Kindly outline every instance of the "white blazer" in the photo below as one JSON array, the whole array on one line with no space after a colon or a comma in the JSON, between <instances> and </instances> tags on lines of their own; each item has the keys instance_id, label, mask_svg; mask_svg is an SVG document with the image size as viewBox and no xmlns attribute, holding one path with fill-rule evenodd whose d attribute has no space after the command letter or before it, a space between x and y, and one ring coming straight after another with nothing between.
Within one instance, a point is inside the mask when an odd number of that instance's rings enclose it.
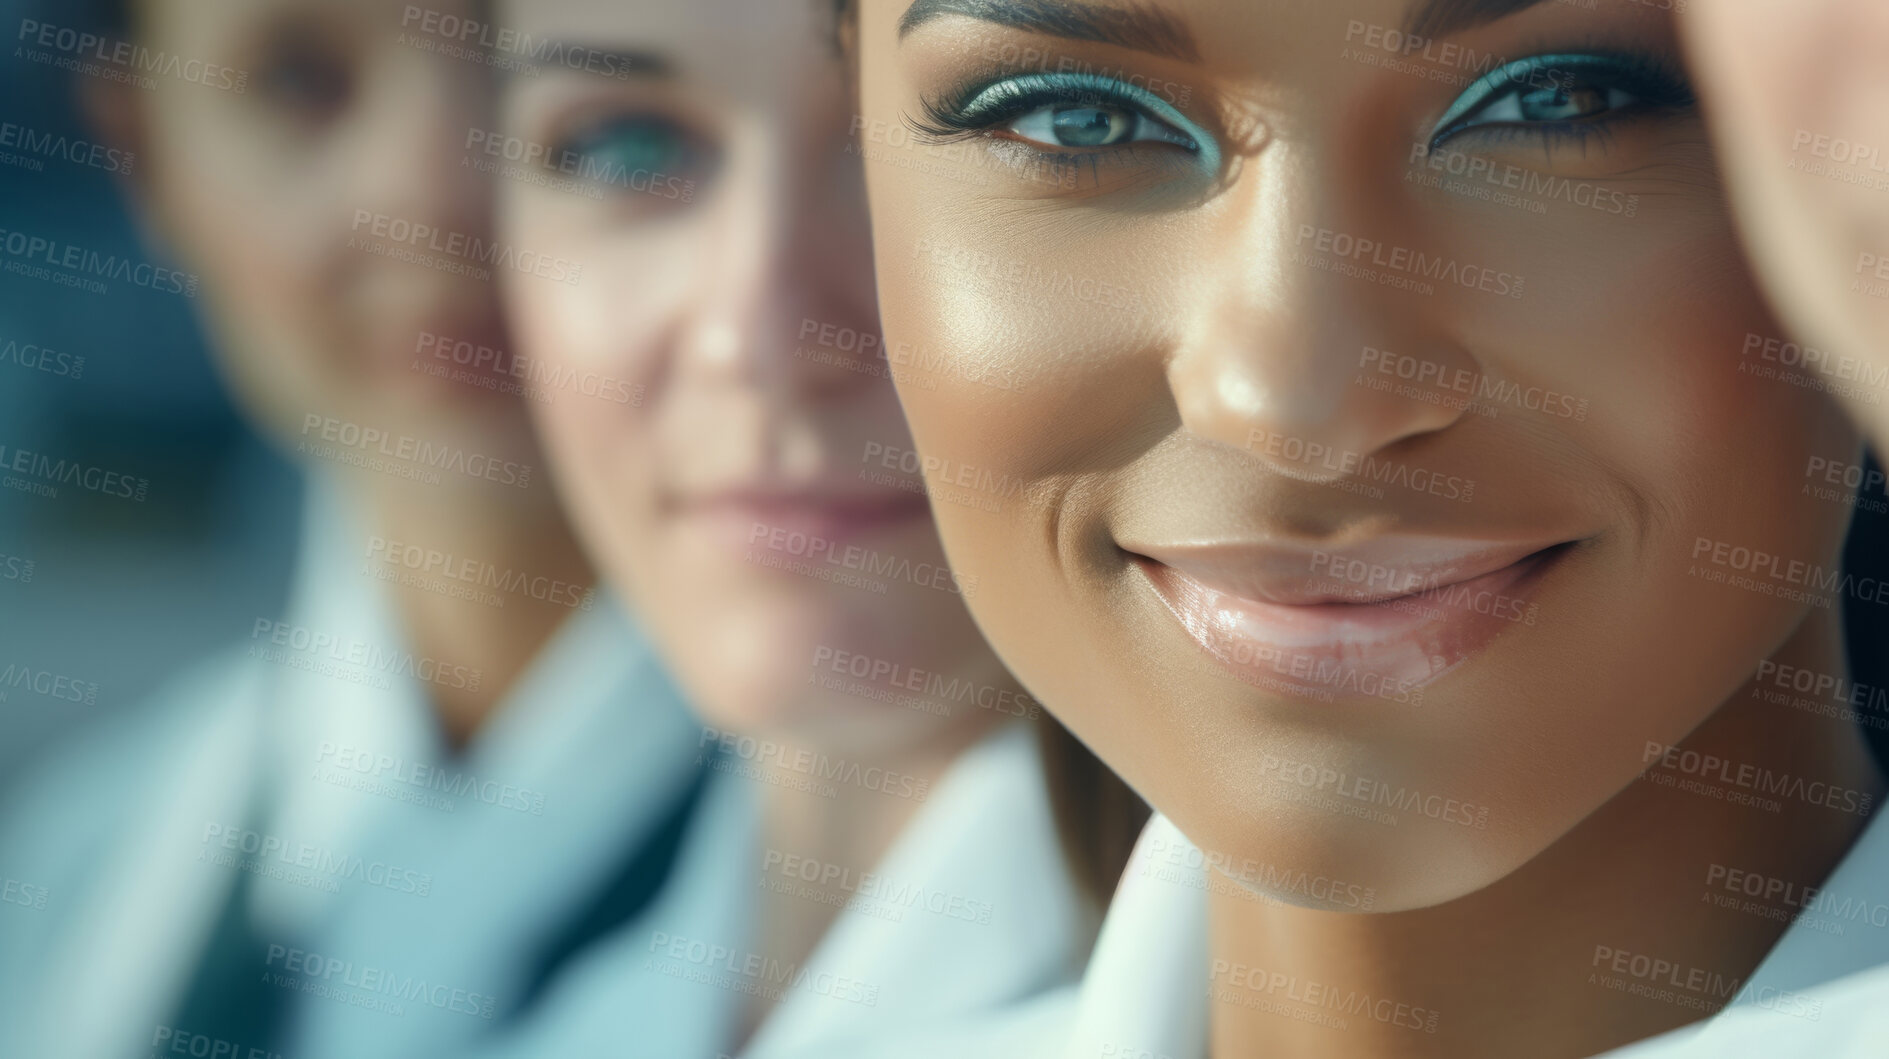
<instances>
[{"instance_id":1,"label":"white blazer","mask_svg":"<svg viewBox=\"0 0 1889 1059\"><path fill-rule=\"evenodd\" d=\"M686 761L695 730L679 700L619 609L608 598L570 618L520 681L462 762L447 762L420 679L452 680L408 654L380 584L363 571L367 535L336 493L316 481L306 502L301 557L286 618L259 617L242 645L197 665L127 715L106 720L23 784L0 816L0 877L44 906L0 904L0 1054L97 1059L148 1054L193 1027L169 1026L240 871L253 875L247 914L256 937L281 946L285 978L291 949L319 952L339 940L324 933L342 907L397 910L402 922L442 937L511 929L515 922L469 915L457 863L427 860L415 836L434 831L481 835L487 849L565 863L564 883L583 876L603 818L621 836L653 821L693 774ZM510 889L493 903L517 918L550 911L565 891L523 871L501 876ZM318 1013L347 1006L296 995L296 1005ZM473 960L486 952L470 941L461 954Z\"/></svg>"},{"instance_id":2,"label":"white blazer","mask_svg":"<svg viewBox=\"0 0 1889 1059\"><path fill-rule=\"evenodd\" d=\"M1093 941L1095 921L1061 855L1033 738L1021 722L1005 726L955 763L872 874L834 883L804 882L809 898L851 902L802 965L785 969L749 957L755 894L766 885L803 885L756 846L756 786L725 766L717 770L670 885L659 901L560 984L559 999L500 1048L480 1056L607 1055L624 1059L711 1059L731 1053L730 1030L751 991L778 991L780 1001L741 1054L746 1059L964 1059L1043 1059L1067 1036L1076 980Z\"/></svg>"},{"instance_id":3,"label":"white blazer","mask_svg":"<svg viewBox=\"0 0 1889 1059\"><path fill-rule=\"evenodd\" d=\"M1844 1059L1889 1055L1889 970L1866 970L1889 963L1889 827L1873 821L1821 889L1836 902L1795 922L1721 1012L1697 1024L1607 1053L1607 1059L1772 1059L1781 1055ZM1208 993L1207 868L1180 866L1199 862L1192 845L1165 816L1156 815L1144 830L1104 924L1085 978L1066 1059L1095 1059L1099 1056L1205 1059L1207 1055ZM1840 919L1841 934L1828 929Z\"/></svg>"}]
</instances>

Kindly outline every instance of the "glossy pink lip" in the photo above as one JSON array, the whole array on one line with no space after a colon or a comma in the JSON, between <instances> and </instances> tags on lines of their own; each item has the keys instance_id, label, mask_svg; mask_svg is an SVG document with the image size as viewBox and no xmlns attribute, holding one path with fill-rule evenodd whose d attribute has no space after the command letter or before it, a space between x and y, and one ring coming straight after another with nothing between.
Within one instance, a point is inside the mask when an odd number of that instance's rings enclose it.
<instances>
[{"instance_id":1,"label":"glossy pink lip","mask_svg":"<svg viewBox=\"0 0 1889 1059\"><path fill-rule=\"evenodd\" d=\"M1419 689L1449 672L1512 627L1533 623L1537 614L1528 595L1544 570L1565 552L1553 544L1385 537L1342 549L1324 550L1263 544L1189 545L1136 548L1137 562L1164 604L1197 643L1241 679L1257 686L1325 700L1363 696L1413 702Z\"/></svg>"}]
</instances>

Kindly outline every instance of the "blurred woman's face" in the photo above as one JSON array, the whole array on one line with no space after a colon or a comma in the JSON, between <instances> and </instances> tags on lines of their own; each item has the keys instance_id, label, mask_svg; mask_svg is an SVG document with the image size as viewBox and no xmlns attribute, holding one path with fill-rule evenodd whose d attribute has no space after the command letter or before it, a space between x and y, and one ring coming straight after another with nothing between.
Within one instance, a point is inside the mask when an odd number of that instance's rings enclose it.
<instances>
[{"instance_id":1,"label":"blurred woman's face","mask_svg":"<svg viewBox=\"0 0 1889 1059\"><path fill-rule=\"evenodd\" d=\"M156 89L112 88L107 106L131 117L145 165L140 189L146 215L169 251L204 278L208 322L224 372L251 413L277 435L299 439L311 414L443 441L442 435L475 436L487 450L530 444L519 402L488 386L499 378L476 364L453 361L456 348L503 348L495 280L505 267L490 234L490 177L466 164L468 130L490 127L489 73L476 58L447 58L432 49L444 42L411 17L416 8L374 0L144 0L136 4L140 43L156 52L227 66L248 76L240 92L159 77ZM449 17L470 14L471 0L444 0L424 7Z\"/></svg>"},{"instance_id":2,"label":"blurred woman's face","mask_svg":"<svg viewBox=\"0 0 1889 1059\"><path fill-rule=\"evenodd\" d=\"M1740 258L1664 4L1495 2L1191 0L1055 5L951 0L864 0L857 38L876 245L887 340L942 368L928 377L894 364L918 447L932 466L985 468L1031 498L995 511L939 504L938 517L955 568L981 586L971 608L1012 671L1152 803L1211 851L1376 887L1378 909L1418 907L1467 894L1513 871L1622 789L1646 767L1648 744L1677 744L1836 594L1804 579L1834 572L1849 507L1807 497L1806 467L1858 459L1851 429L1815 390L1777 377L1776 335ZM1352 803L1401 805L1391 828Z\"/></svg>"},{"instance_id":3,"label":"blurred woman's face","mask_svg":"<svg viewBox=\"0 0 1889 1059\"><path fill-rule=\"evenodd\" d=\"M848 97L823 7L807 1L646 0L631 7L600 0L508 4L500 20L524 39L564 41L592 59L509 80L503 103L501 234L586 264L581 286L513 282L507 295L524 354L589 386L549 388L549 402L533 406L561 488L595 557L633 603L710 724L744 731L777 730L863 745L912 744L1011 712L1016 698L921 703L930 673L993 680L998 671L962 604L980 586L960 585L946 568L880 348L859 160L848 148Z\"/></svg>"}]
</instances>

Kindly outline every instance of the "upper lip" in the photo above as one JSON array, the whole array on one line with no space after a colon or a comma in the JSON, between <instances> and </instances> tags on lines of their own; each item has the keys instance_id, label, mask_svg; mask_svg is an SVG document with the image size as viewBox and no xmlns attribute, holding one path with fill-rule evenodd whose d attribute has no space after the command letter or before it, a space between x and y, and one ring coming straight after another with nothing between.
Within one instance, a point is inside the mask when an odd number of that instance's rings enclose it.
<instances>
[{"instance_id":1,"label":"upper lip","mask_svg":"<svg viewBox=\"0 0 1889 1059\"><path fill-rule=\"evenodd\" d=\"M1290 606L1378 603L1472 580L1503 569L1566 540L1496 541L1423 536L1386 535L1339 547L1265 541L1175 543L1129 547L1129 551L1160 563L1211 590L1251 601Z\"/></svg>"}]
</instances>

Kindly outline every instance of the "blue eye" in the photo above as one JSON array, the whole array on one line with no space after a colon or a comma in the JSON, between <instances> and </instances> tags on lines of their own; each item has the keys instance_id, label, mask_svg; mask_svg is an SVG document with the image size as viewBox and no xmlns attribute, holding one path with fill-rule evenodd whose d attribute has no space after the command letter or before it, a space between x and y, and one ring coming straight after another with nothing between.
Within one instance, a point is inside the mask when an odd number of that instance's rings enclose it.
<instances>
[{"instance_id":1,"label":"blue eye","mask_svg":"<svg viewBox=\"0 0 1889 1059\"><path fill-rule=\"evenodd\" d=\"M1459 133L1483 127L1568 131L1577 124L1598 124L1620 115L1655 108L1678 108L1691 105L1694 97L1682 74L1660 60L1636 56L1589 54L1549 54L1511 62L1485 75L1469 86L1436 122L1430 144L1434 148Z\"/></svg>"},{"instance_id":2,"label":"blue eye","mask_svg":"<svg viewBox=\"0 0 1889 1059\"><path fill-rule=\"evenodd\" d=\"M552 156L560 167L595 182L634 188L649 181L652 176L680 178L696 177L706 163L705 153L687 129L659 115L622 114L591 123L563 139Z\"/></svg>"},{"instance_id":3,"label":"blue eye","mask_svg":"<svg viewBox=\"0 0 1889 1059\"><path fill-rule=\"evenodd\" d=\"M924 103L927 123L913 123L919 132L936 143L999 131L1041 147L1089 152L1139 143L1168 144L1197 157L1203 169L1218 171L1221 154L1217 141L1165 100L1147 90L1110 77L1081 73L1044 73L1015 76Z\"/></svg>"},{"instance_id":4,"label":"blue eye","mask_svg":"<svg viewBox=\"0 0 1889 1059\"><path fill-rule=\"evenodd\" d=\"M659 119L636 116L619 116L593 125L566 140L564 150L607 167L629 170L658 170L679 159L684 151L684 138L673 125Z\"/></svg>"}]
</instances>

